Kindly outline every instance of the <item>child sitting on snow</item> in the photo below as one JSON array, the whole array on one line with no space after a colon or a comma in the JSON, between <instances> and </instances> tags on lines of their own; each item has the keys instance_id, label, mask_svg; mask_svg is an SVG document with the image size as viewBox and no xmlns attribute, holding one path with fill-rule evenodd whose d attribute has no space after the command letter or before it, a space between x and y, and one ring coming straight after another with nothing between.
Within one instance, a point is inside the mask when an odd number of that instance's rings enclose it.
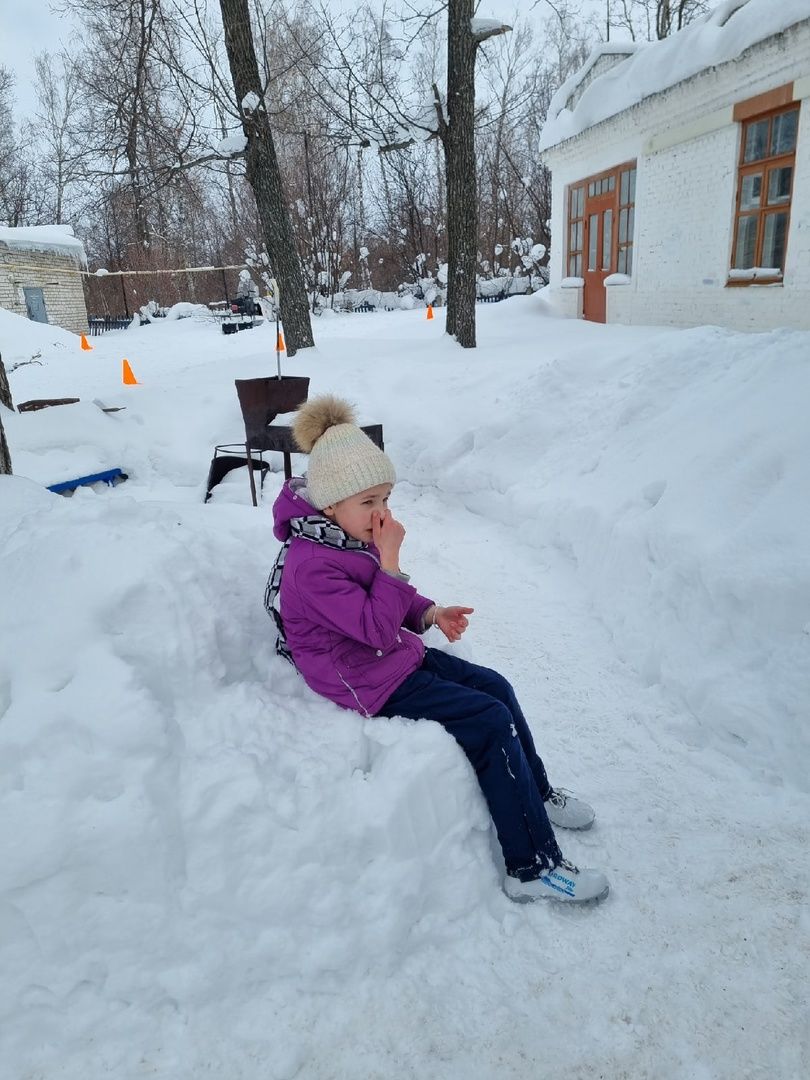
<instances>
[{"instance_id":1,"label":"child sitting on snow","mask_svg":"<svg viewBox=\"0 0 810 1080\"><path fill-rule=\"evenodd\" d=\"M452 643L465 632L472 607L440 606L417 592L399 566L399 553L406 532L387 507L396 476L392 462L355 423L351 405L327 395L300 407L292 429L298 446L310 455L306 479L294 478L285 484L274 505L274 534L284 543L269 578L264 602L279 631L278 651L292 661L310 687L337 704L365 715L437 720L459 742L475 771L497 831L506 866L505 892L516 901L550 898L573 903L603 898L609 890L602 872L578 868L563 858L551 826L586 830L595 817L589 805L551 786L512 687L500 674L424 645L419 635L434 626Z\"/></svg>"}]
</instances>

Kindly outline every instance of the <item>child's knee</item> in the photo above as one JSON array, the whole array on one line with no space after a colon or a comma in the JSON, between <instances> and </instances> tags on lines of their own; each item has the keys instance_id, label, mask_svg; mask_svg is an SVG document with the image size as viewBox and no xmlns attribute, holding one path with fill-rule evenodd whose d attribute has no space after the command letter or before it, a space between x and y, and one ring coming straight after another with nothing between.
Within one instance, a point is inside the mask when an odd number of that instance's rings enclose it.
<instances>
[{"instance_id":1,"label":"child's knee","mask_svg":"<svg viewBox=\"0 0 810 1080\"><path fill-rule=\"evenodd\" d=\"M496 700L488 712L486 719L486 726L489 739L505 746L518 735L513 716L507 706Z\"/></svg>"},{"instance_id":2,"label":"child's knee","mask_svg":"<svg viewBox=\"0 0 810 1080\"><path fill-rule=\"evenodd\" d=\"M508 680L498 672L492 669L484 669L486 676L482 681L481 690L508 706L514 701L514 691Z\"/></svg>"}]
</instances>

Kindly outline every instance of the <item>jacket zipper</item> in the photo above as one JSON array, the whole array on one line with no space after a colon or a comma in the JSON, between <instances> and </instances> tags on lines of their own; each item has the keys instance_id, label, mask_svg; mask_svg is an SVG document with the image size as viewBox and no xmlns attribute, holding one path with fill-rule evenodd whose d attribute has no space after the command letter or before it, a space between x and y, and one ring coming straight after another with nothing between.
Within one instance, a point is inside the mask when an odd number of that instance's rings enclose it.
<instances>
[{"instance_id":1,"label":"jacket zipper","mask_svg":"<svg viewBox=\"0 0 810 1080\"><path fill-rule=\"evenodd\" d=\"M342 683L351 693L363 714L367 718L371 718L372 716L362 703L354 689L345 679L337 667L335 667L336 672ZM379 560L369 551L361 549L353 549L358 551L358 553L363 554L371 558L379 568L380 564ZM400 635L397 633L397 641L401 643Z\"/></svg>"},{"instance_id":2,"label":"jacket zipper","mask_svg":"<svg viewBox=\"0 0 810 1080\"><path fill-rule=\"evenodd\" d=\"M362 703L354 689L345 679L337 667L334 667L342 683L351 693L363 714L367 718L371 718L371 715Z\"/></svg>"}]
</instances>

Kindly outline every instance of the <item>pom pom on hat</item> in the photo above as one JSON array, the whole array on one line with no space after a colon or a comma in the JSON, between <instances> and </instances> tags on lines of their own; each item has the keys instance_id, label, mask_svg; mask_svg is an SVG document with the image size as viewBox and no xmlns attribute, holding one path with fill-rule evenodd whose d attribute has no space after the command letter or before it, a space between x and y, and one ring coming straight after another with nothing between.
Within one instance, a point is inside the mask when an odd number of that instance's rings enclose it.
<instances>
[{"instance_id":1,"label":"pom pom on hat","mask_svg":"<svg viewBox=\"0 0 810 1080\"><path fill-rule=\"evenodd\" d=\"M349 403L333 395L322 395L304 404L298 408L293 424L293 433L295 441L303 452L309 454L317 441L328 428L342 424L356 424L356 417L354 409Z\"/></svg>"},{"instance_id":2,"label":"pom pom on hat","mask_svg":"<svg viewBox=\"0 0 810 1080\"><path fill-rule=\"evenodd\" d=\"M381 484L395 484L396 478L393 463L356 424L354 408L347 402L332 395L323 395L301 405L292 426L294 439L302 451L310 454L307 475L307 487L312 505L319 509L332 505L360 492Z\"/></svg>"}]
</instances>

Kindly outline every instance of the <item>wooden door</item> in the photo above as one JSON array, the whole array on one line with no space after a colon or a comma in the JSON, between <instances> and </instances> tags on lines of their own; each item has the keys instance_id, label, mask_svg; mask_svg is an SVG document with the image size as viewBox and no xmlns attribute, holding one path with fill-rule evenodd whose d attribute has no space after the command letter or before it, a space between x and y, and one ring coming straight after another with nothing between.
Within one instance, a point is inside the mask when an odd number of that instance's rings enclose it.
<instances>
[{"instance_id":1,"label":"wooden door","mask_svg":"<svg viewBox=\"0 0 810 1080\"><path fill-rule=\"evenodd\" d=\"M616 271L616 250L615 235L618 205L615 173L588 185L585 206L584 260L583 275L584 280L583 311L586 320L601 322L606 322L606 297L605 278Z\"/></svg>"}]
</instances>

